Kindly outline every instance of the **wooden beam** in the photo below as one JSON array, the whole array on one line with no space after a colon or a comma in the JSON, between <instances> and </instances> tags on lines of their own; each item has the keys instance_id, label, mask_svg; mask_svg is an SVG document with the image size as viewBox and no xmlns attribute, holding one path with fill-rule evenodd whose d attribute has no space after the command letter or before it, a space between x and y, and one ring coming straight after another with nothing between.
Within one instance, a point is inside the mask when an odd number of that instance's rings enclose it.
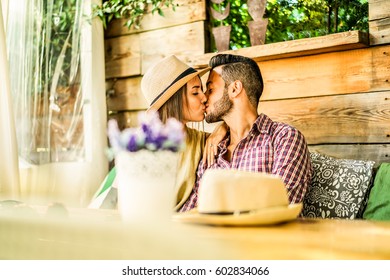
<instances>
[{"instance_id":1,"label":"wooden beam","mask_svg":"<svg viewBox=\"0 0 390 280\"><path fill-rule=\"evenodd\" d=\"M384 90L390 90L390 46L378 46L369 48L339 52L328 53L309 56L258 62L262 72L265 86L264 91L262 96L262 100L270 100L305 97L332 95L364 92Z\"/></svg>"},{"instance_id":2,"label":"wooden beam","mask_svg":"<svg viewBox=\"0 0 390 280\"><path fill-rule=\"evenodd\" d=\"M370 38L370 45L375 45L386 44L390 43L390 15L389 17L372 21L369 22Z\"/></svg>"},{"instance_id":3,"label":"wooden beam","mask_svg":"<svg viewBox=\"0 0 390 280\"><path fill-rule=\"evenodd\" d=\"M388 0L369 0L369 21L381 19L388 18L390 17L390 1Z\"/></svg>"},{"instance_id":4,"label":"wooden beam","mask_svg":"<svg viewBox=\"0 0 390 280\"><path fill-rule=\"evenodd\" d=\"M370 45L376 45L390 43L390 1L386 0L369 0L369 25L370 41Z\"/></svg>"},{"instance_id":5,"label":"wooden beam","mask_svg":"<svg viewBox=\"0 0 390 280\"><path fill-rule=\"evenodd\" d=\"M340 145L334 144L332 145L310 145L308 149L312 152L316 152L340 159L352 159L359 160L374 161L376 164L373 166L377 167L384 162L390 162L390 144L372 144L364 145L358 144L352 145L346 144Z\"/></svg>"},{"instance_id":6,"label":"wooden beam","mask_svg":"<svg viewBox=\"0 0 390 280\"><path fill-rule=\"evenodd\" d=\"M348 31L324 36L287 41L283 42L268 44L233 50L226 51L220 53L228 53L241 55L250 57L258 61L262 61L285 58L310 55L322 53L331 52L367 47L369 43L368 40L368 34L360 31ZM209 53L202 55L189 57L187 62L196 68L203 68L207 66L210 59L216 53Z\"/></svg>"},{"instance_id":7,"label":"wooden beam","mask_svg":"<svg viewBox=\"0 0 390 280\"><path fill-rule=\"evenodd\" d=\"M143 32L156 29L160 29L184 24L193 22L206 20L206 0L175 0L174 2L178 5L175 9L175 11L170 8L163 7L164 16L161 16L156 13L154 14L148 13L143 18L139 29L132 27L129 29L125 26L126 20L120 19L113 20L109 25L105 33L105 37L114 37Z\"/></svg>"},{"instance_id":8,"label":"wooden beam","mask_svg":"<svg viewBox=\"0 0 390 280\"><path fill-rule=\"evenodd\" d=\"M354 94L295 99L271 101L264 101L259 103L259 112L263 112L269 116L274 120L290 124L299 129L305 136L309 144L344 143L352 144L365 143L390 143L390 91L384 91L382 92L374 92L359 94Z\"/></svg>"},{"instance_id":9,"label":"wooden beam","mask_svg":"<svg viewBox=\"0 0 390 280\"><path fill-rule=\"evenodd\" d=\"M390 69L389 65L390 55L390 46L379 46L370 48L310 56L259 62L262 72L265 84L265 88L261 100L264 101L310 97L346 94L390 90ZM135 76L127 78L117 79L114 86L112 79L107 81L107 90L113 88L115 93L107 99L108 110L116 111L129 110L137 110L146 109L147 105L140 90L140 76ZM202 80L205 84L207 73Z\"/></svg>"}]
</instances>

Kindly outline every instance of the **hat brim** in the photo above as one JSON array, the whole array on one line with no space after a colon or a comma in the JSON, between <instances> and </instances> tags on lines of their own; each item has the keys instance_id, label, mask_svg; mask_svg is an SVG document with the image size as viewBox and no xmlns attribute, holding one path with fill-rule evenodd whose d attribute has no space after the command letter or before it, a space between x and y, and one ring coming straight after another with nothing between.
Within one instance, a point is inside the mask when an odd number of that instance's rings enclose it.
<instances>
[{"instance_id":1,"label":"hat brim","mask_svg":"<svg viewBox=\"0 0 390 280\"><path fill-rule=\"evenodd\" d=\"M147 111L151 111L152 110L157 111L161 106L165 104L166 101L170 98L183 86L189 81L195 77L199 75L200 77L202 76L210 70L210 66L206 68L201 70L194 73L192 73L184 77L173 84L158 98L147 110Z\"/></svg>"},{"instance_id":2,"label":"hat brim","mask_svg":"<svg viewBox=\"0 0 390 280\"><path fill-rule=\"evenodd\" d=\"M295 204L290 204L287 206L272 207L255 211L248 212L250 213L234 215L235 214L228 215L206 214L199 213L197 207L187 212L173 215L173 220L175 221L189 223L222 226L256 226L276 224L293 220L297 218L302 209L302 203Z\"/></svg>"}]
</instances>

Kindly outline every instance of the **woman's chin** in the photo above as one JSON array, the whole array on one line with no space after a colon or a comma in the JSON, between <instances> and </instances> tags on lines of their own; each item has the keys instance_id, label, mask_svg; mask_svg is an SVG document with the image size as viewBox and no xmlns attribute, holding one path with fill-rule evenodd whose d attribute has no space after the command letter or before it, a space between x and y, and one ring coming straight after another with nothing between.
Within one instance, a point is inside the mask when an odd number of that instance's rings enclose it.
<instances>
[{"instance_id":1,"label":"woman's chin","mask_svg":"<svg viewBox=\"0 0 390 280\"><path fill-rule=\"evenodd\" d=\"M197 117L193 119L195 119L194 122L200 122L204 121L205 117L205 115L203 114L202 114Z\"/></svg>"}]
</instances>

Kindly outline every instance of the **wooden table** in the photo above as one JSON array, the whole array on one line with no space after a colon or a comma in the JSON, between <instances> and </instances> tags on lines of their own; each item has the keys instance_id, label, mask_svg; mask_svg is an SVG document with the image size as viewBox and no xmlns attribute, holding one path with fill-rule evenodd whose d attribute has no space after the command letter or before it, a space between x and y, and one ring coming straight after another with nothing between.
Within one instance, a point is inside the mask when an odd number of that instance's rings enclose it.
<instances>
[{"instance_id":1,"label":"wooden table","mask_svg":"<svg viewBox=\"0 0 390 280\"><path fill-rule=\"evenodd\" d=\"M233 227L189 226L196 238L202 238L221 242L225 246L230 246L233 250L233 255L228 257L232 257L238 259L390 259L390 222L376 222L360 220L329 220L319 219L297 219L296 221L267 227Z\"/></svg>"},{"instance_id":2,"label":"wooden table","mask_svg":"<svg viewBox=\"0 0 390 280\"><path fill-rule=\"evenodd\" d=\"M342 220L298 219L294 221L277 225L261 227L221 227L187 224L175 222L165 228L145 225L122 224L116 211L72 209L67 217L47 217L41 207L37 214L21 215L0 215L0 259L141 259L176 259L180 260L193 259L223 260L228 259L265 259L269 260L294 259L390 259L390 222L378 222L359 220Z\"/></svg>"}]
</instances>

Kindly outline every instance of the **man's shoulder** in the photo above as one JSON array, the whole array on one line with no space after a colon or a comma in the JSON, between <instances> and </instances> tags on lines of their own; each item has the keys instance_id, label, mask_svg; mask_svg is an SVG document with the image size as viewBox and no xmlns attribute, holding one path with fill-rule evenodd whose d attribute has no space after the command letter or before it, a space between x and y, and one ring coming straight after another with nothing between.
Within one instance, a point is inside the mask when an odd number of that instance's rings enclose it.
<instances>
[{"instance_id":1,"label":"man's shoulder","mask_svg":"<svg viewBox=\"0 0 390 280\"><path fill-rule=\"evenodd\" d=\"M301 134L301 133L298 129L293 126L286 123L280 122L273 122L273 125L274 133L290 134L291 133L295 134L296 133Z\"/></svg>"},{"instance_id":2,"label":"man's shoulder","mask_svg":"<svg viewBox=\"0 0 390 280\"><path fill-rule=\"evenodd\" d=\"M299 132L300 131L293 126L289 124L283 122L277 121L272 120L270 117L263 113L261 113L258 118L257 120L258 126L259 126L261 130L265 130L269 133L271 134L276 133L281 133L289 131L295 131Z\"/></svg>"},{"instance_id":3,"label":"man's shoulder","mask_svg":"<svg viewBox=\"0 0 390 280\"><path fill-rule=\"evenodd\" d=\"M289 124L283 122L275 121L274 121L267 116L268 119L270 123L269 128L269 132L274 138L285 137L300 137L304 138L304 135L295 127Z\"/></svg>"}]
</instances>

